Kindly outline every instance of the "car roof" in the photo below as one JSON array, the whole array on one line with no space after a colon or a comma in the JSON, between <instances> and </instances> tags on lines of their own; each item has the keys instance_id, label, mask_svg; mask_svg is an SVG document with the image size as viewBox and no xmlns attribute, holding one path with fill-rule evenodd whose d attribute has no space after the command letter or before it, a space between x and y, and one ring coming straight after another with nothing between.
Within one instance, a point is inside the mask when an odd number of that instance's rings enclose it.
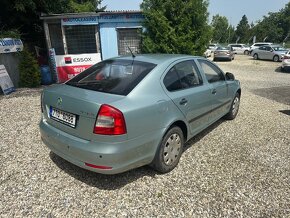
<instances>
[{"instance_id":1,"label":"car roof","mask_svg":"<svg viewBox=\"0 0 290 218\"><path fill-rule=\"evenodd\" d=\"M172 61L179 60L185 58L197 58L197 56L193 56L180 54L139 54L135 56L134 60L139 61L152 63L157 64L163 63L165 61ZM132 56L130 55L125 55L127 56L122 56L114 58L111 59L128 60L132 60Z\"/></svg>"}]
</instances>

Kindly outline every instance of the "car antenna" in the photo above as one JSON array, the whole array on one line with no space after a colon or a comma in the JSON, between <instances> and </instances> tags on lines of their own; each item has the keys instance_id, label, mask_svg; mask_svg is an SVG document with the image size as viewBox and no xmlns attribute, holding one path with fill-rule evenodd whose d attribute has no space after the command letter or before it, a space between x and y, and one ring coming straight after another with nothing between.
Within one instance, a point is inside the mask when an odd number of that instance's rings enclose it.
<instances>
[{"instance_id":1,"label":"car antenna","mask_svg":"<svg viewBox=\"0 0 290 218\"><path fill-rule=\"evenodd\" d=\"M136 57L129 46L128 47L128 48L131 54L133 59Z\"/></svg>"},{"instance_id":2,"label":"car antenna","mask_svg":"<svg viewBox=\"0 0 290 218\"><path fill-rule=\"evenodd\" d=\"M136 57L127 43L128 42L125 42L127 47L129 50L133 59Z\"/></svg>"}]
</instances>

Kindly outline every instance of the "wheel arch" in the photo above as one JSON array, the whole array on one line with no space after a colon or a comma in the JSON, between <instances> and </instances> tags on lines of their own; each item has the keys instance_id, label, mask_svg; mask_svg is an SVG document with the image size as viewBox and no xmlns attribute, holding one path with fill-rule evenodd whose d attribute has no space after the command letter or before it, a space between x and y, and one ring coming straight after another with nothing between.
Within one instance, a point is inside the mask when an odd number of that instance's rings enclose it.
<instances>
[{"instance_id":1,"label":"wheel arch","mask_svg":"<svg viewBox=\"0 0 290 218\"><path fill-rule=\"evenodd\" d=\"M168 128L165 133L165 135L167 131L168 132L171 128L175 126L179 127L182 131L185 143L187 141L188 133L188 128L184 121L180 120L173 122Z\"/></svg>"}]
</instances>

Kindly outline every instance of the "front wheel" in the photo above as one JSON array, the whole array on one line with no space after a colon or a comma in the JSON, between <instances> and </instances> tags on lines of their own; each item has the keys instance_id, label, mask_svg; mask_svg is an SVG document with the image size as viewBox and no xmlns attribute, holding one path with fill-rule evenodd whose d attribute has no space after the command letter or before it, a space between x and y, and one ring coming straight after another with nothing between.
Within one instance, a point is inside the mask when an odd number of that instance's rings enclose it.
<instances>
[{"instance_id":1,"label":"front wheel","mask_svg":"<svg viewBox=\"0 0 290 218\"><path fill-rule=\"evenodd\" d=\"M230 110L228 113L228 114L225 115L225 119L231 120L235 119L235 118L237 115L239 110L240 100L240 94L238 93L237 92L232 102Z\"/></svg>"},{"instance_id":2,"label":"front wheel","mask_svg":"<svg viewBox=\"0 0 290 218\"><path fill-rule=\"evenodd\" d=\"M244 55L249 55L249 51L247 50L245 50L244 53Z\"/></svg>"},{"instance_id":3,"label":"front wheel","mask_svg":"<svg viewBox=\"0 0 290 218\"><path fill-rule=\"evenodd\" d=\"M165 134L160 144L156 153L153 161L151 165L154 169L162 173L166 173L169 172L174 169L177 165L181 156L182 152L183 152L184 138L182 130L178 127L174 126Z\"/></svg>"},{"instance_id":4,"label":"front wheel","mask_svg":"<svg viewBox=\"0 0 290 218\"><path fill-rule=\"evenodd\" d=\"M275 55L273 58L274 63L275 62L278 62L279 60L279 56Z\"/></svg>"},{"instance_id":5,"label":"front wheel","mask_svg":"<svg viewBox=\"0 0 290 218\"><path fill-rule=\"evenodd\" d=\"M255 53L253 57L254 57L255 60L258 60L259 59L258 54Z\"/></svg>"}]
</instances>

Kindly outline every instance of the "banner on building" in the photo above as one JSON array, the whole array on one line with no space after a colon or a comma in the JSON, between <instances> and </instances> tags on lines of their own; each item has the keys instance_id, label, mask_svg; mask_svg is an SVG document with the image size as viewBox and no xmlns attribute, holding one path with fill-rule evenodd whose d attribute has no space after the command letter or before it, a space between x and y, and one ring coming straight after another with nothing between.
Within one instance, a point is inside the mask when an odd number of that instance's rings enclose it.
<instances>
[{"instance_id":1,"label":"banner on building","mask_svg":"<svg viewBox=\"0 0 290 218\"><path fill-rule=\"evenodd\" d=\"M11 79L4 65L0 65L0 86L2 89L4 94L6 95L16 90L15 89L15 88L12 81L11 80Z\"/></svg>"},{"instance_id":2,"label":"banner on building","mask_svg":"<svg viewBox=\"0 0 290 218\"><path fill-rule=\"evenodd\" d=\"M99 53L92 53L88 54L70 55L57 55L55 56L56 60L56 66L58 74L58 82L64 82L72 78L76 75L80 73L93 65L101 61L101 54Z\"/></svg>"},{"instance_id":3,"label":"banner on building","mask_svg":"<svg viewBox=\"0 0 290 218\"><path fill-rule=\"evenodd\" d=\"M0 38L0 53L7 53L18 52L23 50L23 44L21 40L22 39L6 38Z\"/></svg>"},{"instance_id":4,"label":"banner on building","mask_svg":"<svg viewBox=\"0 0 290 218\"><path fill-rule=\"evenodd\" d=\"M70 18L63 18L61 21L61 22L63 26L70 25L94 25L98 24L98 21L97 16L92 16L88 17L84 17Z\"/></svg>"}]
</instances>

